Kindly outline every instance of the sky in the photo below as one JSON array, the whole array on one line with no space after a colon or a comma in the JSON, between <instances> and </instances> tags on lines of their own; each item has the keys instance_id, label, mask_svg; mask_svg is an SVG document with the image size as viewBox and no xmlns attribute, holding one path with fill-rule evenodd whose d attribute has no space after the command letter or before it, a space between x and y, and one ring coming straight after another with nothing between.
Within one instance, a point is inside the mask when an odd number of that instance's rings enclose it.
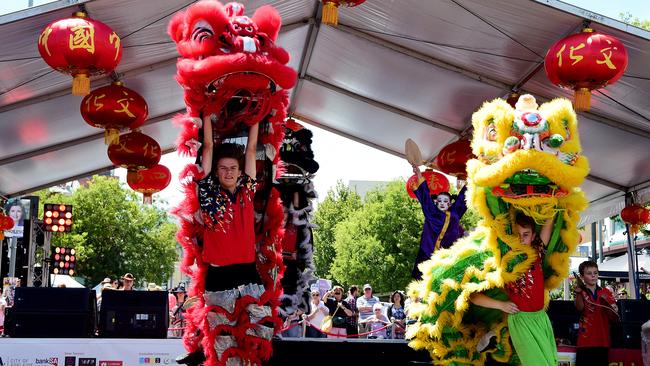
<instances>
[{"instance_id":1,"label":"sky","mask_svg":"<svg viewBox=\"0 0 650 366\"><path fill-rule=\"evenodd\" d=\"M410 166L405 160L353 141L321 129L305 124L314 134L312 148L314 152L316 161L321 165L314 180L314 184L320 200L324 199L328 191L340 180L346 185L351 180L386 181L401 177L408 178L411 174ZM635 17L642 19L650 19L650 3L645 0L564 0L568 3L614 19L620 19L620 13L630 13ZM175 178L185 164L193 160L179 157L175 152L164 156L161 163L169 167ZM166 200L171 205L175 205L181 198L178 181L174 179L169 187L158 194L159 198ZM26 7L29 0L0 0L0 15L19 10ZM33 0L34 6L49 2L51 0ZM124 176L126 172L118 171L118 175Z\"/></svg>"}]
</instances>

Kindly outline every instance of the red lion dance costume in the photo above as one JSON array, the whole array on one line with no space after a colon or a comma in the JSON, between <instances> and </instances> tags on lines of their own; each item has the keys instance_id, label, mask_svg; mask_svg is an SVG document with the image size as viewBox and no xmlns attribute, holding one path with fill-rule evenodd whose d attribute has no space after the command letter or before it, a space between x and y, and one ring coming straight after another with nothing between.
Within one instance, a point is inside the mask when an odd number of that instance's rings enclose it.
<instances>
[{"instance_id":1,"label":"red lion dance costume","mask_svg":"<svg viewBox=\"0 0 650 366\"><path fill-rule=\"evenodd\" d=\"M288 97L287 89L294 87L296 72L287 66L289 54L275 44L281 25L281 19L277 11L269 6L260 7L251 18L244 16L244 6L237 3L222 5L219 1L203 0L176 14L169 23L168 32L176 44L180 57L177 62L177 79L183 88L188 113L176 117L175 122L182 127L177 143L180 154L198 156L196 164L189 164L178 177L184 185L185 200L172 212L181 219L177 239L184 248L182 270L191 275L193 280L188 294L198 299L188 310L188 322L183 343L189 353L183 363L213 365L259 365L271 355L271 339L281 325L277 310L282 288L279 283L283 269L281 253L283 230L283 210L279 195L272 186L279 157L279 147L282 142ZM198 184L205 176L200 164L203 121L206 116L212 120L214 146L241 137L249 126L260 123L256 158L257 162L257 188L253 200L255 212L255 264L263 286L240 282L233 288L222 291L206 291L206 276L209 265L203 259L204 235L209 218L216 228L228 220L234 203L218 201L220 214L209 216L201 209ZM232 238L219 245L235 249L239 243L236 238Z\"/></svg>"}]
</instances>

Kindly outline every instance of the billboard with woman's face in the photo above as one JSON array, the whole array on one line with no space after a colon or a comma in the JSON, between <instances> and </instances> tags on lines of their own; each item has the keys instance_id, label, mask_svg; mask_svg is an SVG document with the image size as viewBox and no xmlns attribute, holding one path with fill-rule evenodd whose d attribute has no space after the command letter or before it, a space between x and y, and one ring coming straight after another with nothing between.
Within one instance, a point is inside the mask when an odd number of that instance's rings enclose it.
<instances>
[{"instance_id":1,"label":"billboard with woman's face","mask_svg":"<svg viewBox=\"0 0 650 366\"><path fill-rule=\"evenodd\" d=\"M30 215L30 199L12 199L7 202L5 209L5 213L12 218L14 222L14 226L11 230L5 231L5 237L13 237L22 238L24 229L24 220L29 219Z\"/></svg>"}]
</instances>

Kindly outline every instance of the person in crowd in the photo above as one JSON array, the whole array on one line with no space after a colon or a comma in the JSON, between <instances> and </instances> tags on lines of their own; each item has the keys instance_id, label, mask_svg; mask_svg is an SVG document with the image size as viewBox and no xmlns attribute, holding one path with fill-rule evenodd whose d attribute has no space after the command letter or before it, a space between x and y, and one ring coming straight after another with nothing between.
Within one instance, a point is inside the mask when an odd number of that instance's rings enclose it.
<instances>
[{"instance_id":1,"label":"person in crowd","mask_svg":"<svg viewBox=\"0 0 650 366\"><path fill-rule=\"evenodd\" d=\"M580 315L579 329L577 342L576 361L576 366L599 365L608 366L609 348L611 344L610 337L610 320L618 317L618 310L613 294L605 288L598 287L598 264L592 261L584 261L579 266L579 271L582 282L575 286L575 305Z\"/></svg>"},{"instance_id":2,"label":"person in crowd","mask_svg":"<svg viewBox=\"0 0 650 366\"><path fill-rule=\"evenodd\" d=\"M412 277L418 281L423 277L418 267L419 264L429 259L435 250L442 248L448 248L457 240L465 234L459 222L467 209L465 200L466 186L461 189L456 199L452 202L453 197L447 192L442 192L437 195L431 195L427 181L423 178L422 174L417 166L413 165L413 171L418 179L417 187L412 187L421 206L425 220L423 227L420 244L412 273Z\"/></svg>"},{"instance_id":3,"label":"person in crowd","mask_svg":"<svg viewBox=\"0 0 650 366\"><path fill-rule=\"evenodd\" d=\"M391 333L389 338L398 339L405 339L406 321L406 316L405 309L403 305L405 296L401 291L396 291L392 293L390 300L391 304L387 310L387 316L390 321L394 324L394 327L388 329Z\"/></svg>"},{"instance_id":4,"label":"person in crowd","mask_svg":"<svg viewBox=\"0 0 650 366\"><path fill-rule=\"evenodd\" d=\"M104 288L102 287L106 284L112 284L112 282L110 278L111 277L105 277L100 283L100 288Z\"/></svg>"},{"instance_id":5,"label":"person in crowd","mask_svg":"<svg viewBox=\"0 0 650 366\"><path fill-rule=\"evenodd\" d=\"M362 334L369 332L369 324L366 322L362 322L373 315L373 306L378 303L379 303L379 299L375 296L373 296L371 284L365 284L363 288L364 294L358 298L356 303L359 314L359 333L361 338L366 337Z\"/></svg>"},{"instance_id":6,"label":"person in crowd","mask_svg":"<svg viewBox=\"0 0 650 366\"><path fill-rule=\"evenodd\" d=\"M289 314L284 320L283 327L284 331L281 333L282 337L289 338L297 338L302 336L302 328L299 324L304 313L303 309L297 309Z\"/></svg>"},{"instance_id":7,"label":"person in crowd","mask_svg":"<svg viewBox=\"0 0 650 366\"><path fill-rule=\"evenodd\" d=\"M516 280L505 284L505 290L509 297L508 301L494 299L482 293L475 293L470 296L470 300L473 304L484 307L501 310L508 315L508 327L514 348L520 360L523 365L557 366L557 352L555 339L549 318L544 308L544 280L542 266L544 250L550 239L553 226L553 218L549 218L541 228L539 235L535 232L536 225L535 221L522 213L518 213L515 217L514 233L518 235L521 244L535 248L537 255L530 267ZM489 331L480 341L477 347L481 352L491 343L490 338L495 336L494 331Z\"/></svg>"},{"instance_id":8,"label":"person in crowd","mask_svg":"<svg viewBox=\"0 0 650 366\"><path fill-rule=\"evenodd\" d=\"M359 291L356 285L349 286L348 295L345 300L348 304L350 308L353 312L352 316L348 317L348 323L346 327L348 338L355 338L358 333L358 328L359 312L356 303Z\"/></svg>"},{"instance_id":9,"label":"person in crowd","mask_svg":"<svg viewBox=\"0 0 650 366\"><path fill-rule=\"evenodd\" d=\"M360 321L360 324L367 324L369 329L370 334L366 338L373 339L387 339L387 327L390 323L389 319L382 313L383 307L381 303L377 303L372 306L373 314L369 317Z\"/></svg>"},{"instance_id":10,"label":"person in crowd","mask_svg":"<svg viewBox=\"0 0 650 366\"><path fill-rule=\"evenodd\" d=\"M114 290L119 290L123 288L123 284L121 279L117 278L118 279L113 280L111 284Z\"/></svg>"},{"instance_id":11,"label":"person in crowd","mask_svg":"<svg viewBox=\"0 0 650 366\"><path fill-rule=\"evenodd\" d=\"M308 315L303 315L303 319L308 322L305 333L305 336L309 338L325 338L326 336L321 330L322 323L325 316L329 315L329 310L321 299L321 295L319 290L315 289L311 291L310 311Z\"/></svg>"},{"instance_id":12,"label":"person in crowd","mask_svg":"<svg viewBox=\"0 0 650 366\"><path fill-rule=\"evenodd\" d=\"M134 284L135 278L132 273L127 273L122 277L123 285L122 290L125 291L133 291L134 289Z\"/></svg>"},{"instance_id":13,"label":"person in crowd","mask_svg":"<svg viewBox=\"0 0 650 366\"><path fill-rule=\"evenodd\" d=\"M346 338L347 334L346 326L347 322L347 317L354 315L348 304L343 298L344 292L343 288L340 286L334 286L331 290L326 293L324 297L326 306L329 310L329 314L332 318L332 327L327 337L330 338Z\"/></svg>"},{"instance_id":14,"label":"person in crowd","mask_svg":"<svg viewBox=\"0 0 650 366\"><path fill-rule=\"evenodd\" d=\"M624 300L628 299L628 295L627 291L625 287L621 287L617 292L616 299L619 300Z\"/></svg>"},{"instance_id":15,"label":"person in crowd","mask_svg":"<svg viewBox=\"0 0 650 366\"><path fill-rule=\"evenodd\" d=\"M4 326L5 314L5 310L7 306L7 302L5 297L3 293L3 290L0 286L0 335L4 334Z\"/></svg>"},{"instance_id":16,"label":"person in crowd","mask_svg":"<svg viewBox=\"0 0 650 366\"><path fill-rule=\"evenodd\" d=\"M103 283L101 286L99 294L96 301L97 301L97 308L98 314L101 309L101 307L103 295L104 292L109 290L113 290L113 288L110 282L108 283Z\"/></svg>"},{"instance_id":17,"label":"person in crowd","mask_svg":"<svg viewBox=\"0 0 650 366\"><path fill-rule=\"evenodd\" d=\"M183 335L185 324L185 311L184 307L186 299L186 292L185 287L180 285L172 290L170 300L173 296L173 306L170 301L170 323L172 330L171 335L175 337L180 337Z\"/></svg>"}]
</instances>

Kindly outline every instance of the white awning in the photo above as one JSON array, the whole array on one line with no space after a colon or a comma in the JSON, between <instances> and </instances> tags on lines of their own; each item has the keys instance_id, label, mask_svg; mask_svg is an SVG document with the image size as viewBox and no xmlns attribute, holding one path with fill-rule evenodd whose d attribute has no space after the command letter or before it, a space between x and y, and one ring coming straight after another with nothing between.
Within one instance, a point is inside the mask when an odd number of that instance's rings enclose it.
<instances>
[{"instance_id":1,"label":"white awning","mask_svg":"<svg viewBox=\"0 0 650 366\"><path fill-rule=\"evenodd\" d=\"M291 65L299 71L299 80L291 96L290 112L306 122L401 157L406 137L416 141L427 159L468 130L471 115L484 101L506 96L512 88L533 94L541 101L571 94L550 84L543 71L542 62L547 49L565 35L577 32L585 21L591 21L591 27L621 39L629 53L629 65L625 75L616 84L593 94L591 112L579 114L579 125L584 151L591 161L591 173L583 187L593 206L583 214L581 226L620 211L623 193L650 187L650 70L650 33L556 0L435 0L372 0L354 8L339 9L339 27L320 25L320 0L270 0L279 10L285 22L278 42L292 55ZM53 20L69 16L83 4L90 16L111 26L122 38L124 55L117 71L127 86L142 94L149 104L150 117L143 131L156 138L166 152L173 150L176 131L169 119L184 108L182 91L174 79L177 52L165 31L170 15L190 4L190 0L159 0L155 2L128 0L63 0L0 17L0 163L0 195L13 196L112 168L103 143L103 132L85 125L79 113L80 98L70 95L70 78L50 69L38 55L36 39L45 25ZM267 1L251 0L246 2L248 15ZM109 83L108 77L92 80L93 89Z\"/></svg>"}]
</instances>

